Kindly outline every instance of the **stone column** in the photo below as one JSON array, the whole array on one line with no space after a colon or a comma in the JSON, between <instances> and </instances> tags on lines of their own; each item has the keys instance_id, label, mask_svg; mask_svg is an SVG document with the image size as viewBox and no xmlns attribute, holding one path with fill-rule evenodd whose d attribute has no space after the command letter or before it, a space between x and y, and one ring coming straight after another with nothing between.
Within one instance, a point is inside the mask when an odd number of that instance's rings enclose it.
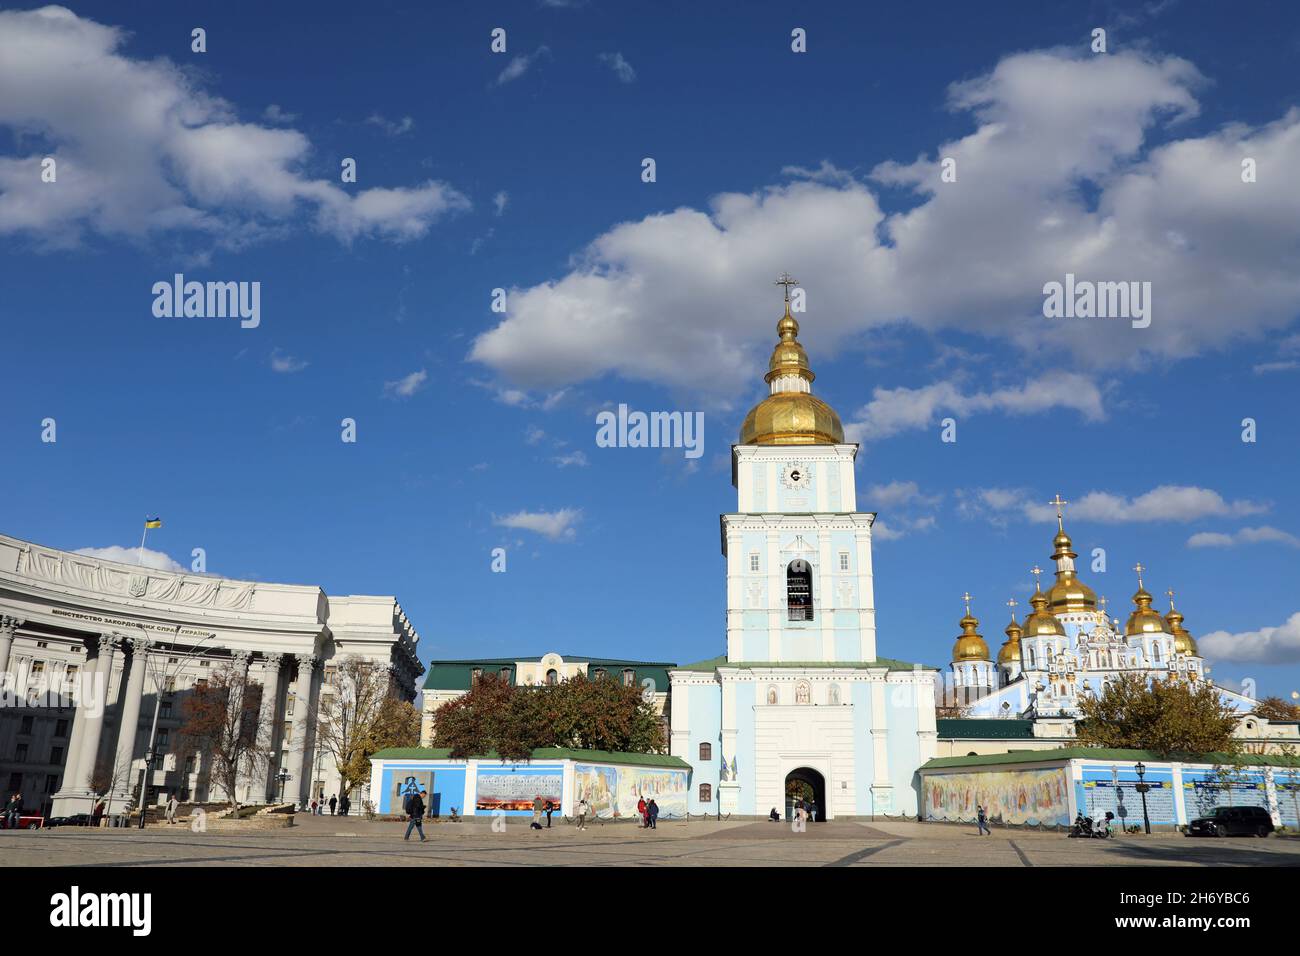
<instances>
[{"instance_id":1,"label":"stone column","mask_svg":"<svg viewBox=\"0 0 1300 956\"><path fill-rule=\"evenodd\" d=\"M314 655L296 655L298 672L294 687L295 707L290 745L288 770L290 777L285 793L294 795L294 802L301 807L303 794L308 792L310 767L304 767L310 755L306 752L309 723L308 716L310 708L313 672L319 659Z\"/></svg>"},{"instance_id":2,"label":"stone column","mask_svg":"<svg viewBox=\"0 0 1300 956\"><path fill-rule=\"evenodd\" d=\"M255 795L273 802L279 798L278 782L275 777L279 767L279 754L274 750L277 739L277 726L280 721L278 706L280 670L284 655L273 653L264 655L263 663L262 698L259 714L258 747L266 755L261 762L263 768L260 774L265 778L255 782Z\"/></svg>"},{"instance_id":3,"label":"stone column","mask_svg":"<svg viewBox=\"0 0 1300 956\"><path fill-rule=\"evenodd\" d=\"M24 620L10 616L0 616L0 681L4 682L0 689L8 690L8 683L7 674L16 627L24 624Z\"/></svg>"},{"instance_id":4,"label":"stone column","mask_svg":"<svg viewBox=\"0 0 1300 956\"><path fill-rule=\"evenodd\" d=\"M104 722L116 635L102 633L99 639L99 655L87 698L79 709L83 716L83 721L77 767L72 780L72 788L84 792L90 791L90 780L95 769Z\"/></svg>"},{"instance_id":5,"label":"stone column","mask_svg":"<svg viewBox=\"0 0 1300 956\"><path fill-rule=\"evenodd\" d=\"M153 642L143 637L130 639L131 657L125 688L122 694L115 763L117 774L122 781L121 785L114 781L114 792L129 796L133 789L134 776L131 770L138 730L149 647Z\"/></svg>"}]
</instances>

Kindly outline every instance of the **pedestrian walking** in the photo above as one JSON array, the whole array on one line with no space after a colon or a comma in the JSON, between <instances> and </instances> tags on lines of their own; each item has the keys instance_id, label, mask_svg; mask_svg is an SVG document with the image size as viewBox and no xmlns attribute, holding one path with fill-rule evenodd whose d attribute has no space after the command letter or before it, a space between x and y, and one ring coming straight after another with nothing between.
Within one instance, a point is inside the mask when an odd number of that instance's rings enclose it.
<instances>
[{"instance_id":1,"label":"pedestrian walking","mask_svg":"<svg viewBox=\"0 0 1300 956\"><path fill-rule=\"evenodd\" d=\"M647 805L647 815L650 828L657 829L657 820L659 813L659 809L656 801L652 798Z\"/></svg>"},{"instance_id":2,"label":"pedestrian walking","mask_svg":"<svg viewBox=\"0 0 1300 956\"><path fill-rule=\"evenodd\" d=\"M817 818L817 804L815 799L808 804L808 818L809 822L816 822Z\"/></svg>"},{"instance_id":3,"label":"pedestrian walking","mask_svg":"<svg viewBox=\"0 0 1300 956\"><path fill-rule=\"evenodd\" d=\"M178 802L175 793L171 793L166 805L165 818L170 826L175 823L175 818L178 806Z\"/></svg>"},{"instance_id":4,"label":"pedestrian walking","mask_svg":"<svg viewBox=\"0 0 1300 956\"><path fill-rule=\"evenodd\" d=\"M549 829L552 827L552 815L555 809L554 804L548 800L545 805L546 824L546 828Z\"/></svg>"},{"instance_id":5,"label":"pedestrian walking","mask_svg":"<svg viewBox=\"0 0 1300 956\"><path fill-rule=\"evenodd\" d=\"M424 798L427 794L426 790L422 790L410 799L408 812L409 820L404 840L409 840L412 829L418 830L421 842L427 842L422 826L422 822L426 807Z\"/></svg>"},{"instance_id":6,"label":"pedestrian walking","mask_svg":"<svg viewBox=\"0 0 1300 956\"><path fill-rule=\"evenodd\" d=\"M533 816L530 828L536 830L542 830L541 819L543 811L543 802L540 794L536 794L533 803Z\"/></svg>"},{"instance_id":7,"label":"pedestrian walking","mask_svg":"<svg viewBox=\"0 0 1300 956\"><path fill-rule=\"evenodd\" d=\"M330 814L335 815L336 806L338 801L336 796L331 796L329 802Z\"/></svg>"},{"instance_id":8,"label":"pedestrian walking","mask_svg":"<svg viewBox=\"0 0 1300 956\"><path fill-rule=\"evenodd\" d=\"M340 811L342 816L346 816L349 815L351 803L350 798L346 793L341 798L339 802Z\"/></svg>"},{"instance_id":9,"label":"pedestrian walking","mask_svg":"<svg viewBox=\"0 0 1300 956\"><path fill-rule=\"evenodd\" d=\"M578 804L575 811L578 823L578 830L586 830L585 820L590 811L590 807L585 799L581 799Z\"/></svg>"},{"instance_id":10,"label":"pedestrian walking","mask_svg":"<svg viewBox=\"0 0 1300 956\"><path fill-rule=\"evenodd\" d=\"M318 815L318 801L315 799L313 799L310 806L310 815Z\"/></svg>"},{"instance_id":11,"label":"pedestrian walking","mask_svg":"<svg viewBox=\"0 0 1300 956\"><path fill-rule=\"evenodd\" d=\"M981 806L977 806L977 835L991 835L991 830L988 825L985 809Z\"/></svg>"}]
</instances>

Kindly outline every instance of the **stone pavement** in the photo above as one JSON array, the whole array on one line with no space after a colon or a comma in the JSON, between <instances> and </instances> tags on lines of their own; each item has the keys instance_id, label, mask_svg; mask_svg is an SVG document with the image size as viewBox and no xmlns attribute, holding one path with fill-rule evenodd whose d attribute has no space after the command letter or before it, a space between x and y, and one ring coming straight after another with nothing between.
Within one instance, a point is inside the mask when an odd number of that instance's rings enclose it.
<instances>
[{"instance_id":1,"label":"stone pavement","mask_svg":"<svg viewBox=\"0 0 1300 956\"><path fill-rule=\"evenodd\" d=\"M530 831L524 821L512 819L504 832L496 833L486 823L428 823L428 843L403 842L404 824L347 818L298 816L295 828L276 831L194 833L180 825L134 830L60 828L46 831L0 831L0 866L626 866L1131 866L1154 865L1211 866L1300 866L1300 839L1286 838L1213 840L1166 837L1125 836L1109 840L1074 840L1061 833L996 830L992 836L980 837L969 827L891 821L812 823L805 834L794 834L788 824L721 821L661 822L655 831L643 831L628 823L593 825L583 832L557 819L552 830Z\"/></svg>"}]
</instances>

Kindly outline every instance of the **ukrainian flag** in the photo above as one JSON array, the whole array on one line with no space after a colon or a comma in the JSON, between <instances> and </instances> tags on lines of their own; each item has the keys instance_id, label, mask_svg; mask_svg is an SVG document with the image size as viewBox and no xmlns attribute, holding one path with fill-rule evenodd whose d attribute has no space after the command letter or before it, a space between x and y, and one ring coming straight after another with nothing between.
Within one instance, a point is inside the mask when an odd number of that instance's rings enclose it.
<instances>
[{"instance_id":1,"label":"ukrainian flag","mask_svg":"<svg viewBox=\"0 0 1300 956\"><path fill-rule=\"evenodd\" d=\"M145 529L151 529L160 528L162 525L162 520L157 517L147 517L145 523Z\"/></svg>"}]
</instances>

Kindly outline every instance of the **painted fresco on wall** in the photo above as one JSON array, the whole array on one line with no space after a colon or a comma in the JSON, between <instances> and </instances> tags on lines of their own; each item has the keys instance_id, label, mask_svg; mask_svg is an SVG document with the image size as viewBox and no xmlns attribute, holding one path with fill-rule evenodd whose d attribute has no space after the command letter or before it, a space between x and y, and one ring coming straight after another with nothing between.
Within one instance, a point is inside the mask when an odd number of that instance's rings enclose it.
<instances>
[{"instance_id":1,"label":"painted fresco on wall","mask_svg":"<svg viewBox=\"0 0 1300 956\"><path fill-rule=\"evenodd\" d=\"M923 777L923 796L926 820L970 821L975 818L978 806L983 806L990 819L1013 824L1069 824L1068 781L1064 768L1038 770L931 774Z\"/></svg>"},{"instance_id":2,"label":"painted fresco on wall","mask_svg":"<svg viewBox=\"0 0 1300 956\"><path fill-rule=\"evenodd\" d=\"M642 768L587 765L576 764L575 769L575 802L586 798L596 816L604 818L623 818L635 816L638 801L643 795L646 800L655 799L662 818L680 817L686 814L688 789L688 773L684 770L655 770Z\"/></svg>"},{"instance_id":3,"label":"painted fresco on wall","mask_svg":"<svg viewBox=\"0 0 1300 956\"><path fill-rule=\"evenodd\" d=\"M550 801L557 807L561 805L563 790L563 771L557 767L523 767L512 769L480 767L476 780L476 811L490 811L499 809L513 813L532 812L535 797L540 796L543 802Z\"/></svg>"}]
</instances>

